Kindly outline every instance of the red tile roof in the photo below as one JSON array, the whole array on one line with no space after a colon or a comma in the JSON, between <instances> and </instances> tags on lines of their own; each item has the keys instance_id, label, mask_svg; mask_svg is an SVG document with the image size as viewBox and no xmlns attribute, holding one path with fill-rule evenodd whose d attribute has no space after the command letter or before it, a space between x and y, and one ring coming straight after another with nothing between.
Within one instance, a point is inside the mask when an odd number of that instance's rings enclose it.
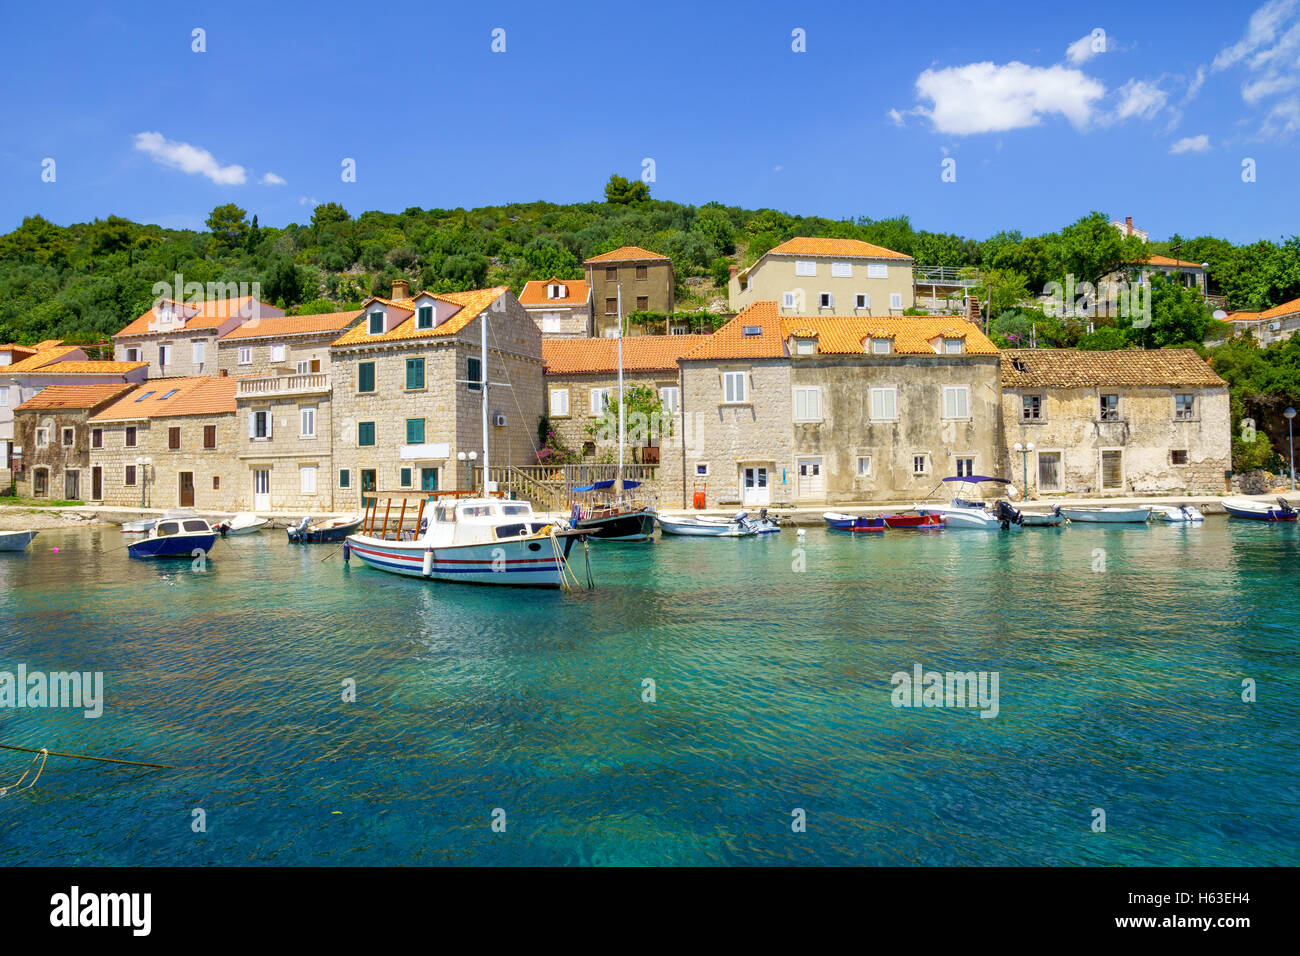
<instances>
[{"instance_id":1,"label":"red tile roof","mask_svg":"<svg viewBox=\"0 0 1300 956\"><path fill-rule=\"evenodd\" d=\"M509 291L508 287L502 286L486 289L437 294L424 292L409 299L389 300L376 297L368 301L377 301L410 313L407 317L388 332L378 335L370 335L365 322L357 324L332 343L333 346L366 345L375 343L450 336L460 331L501 296ZM461 307L447 320L431 329L416 329L415 299L426 296Z\"/></svg>"},{"instance_id":2,"label":"red tile roof","mask_svg":"<svg viewBox=\"0 0 1300 956\"><path fill-rule=\"evenodd\" d=\"M135 386L128 384L98 384L96 385L57 385L46 387L34 396L15 408L15 411L73 409L93 409L132 390Z\"/></svg>"},{"instance_id":3,"label":"red tile roof","mask_svg":"<svg viewBox=\"0 0 1300 956\"><path fill-rule=\"evenodd\" d=\"M30 372L60 361L64 357L81 351L79 346L62 344L61 340L47 340L34 347L34 352L21 360L3 367L4 373L19 372Z\"/></svg>"},{"instance_id":4,"label":"red tile roof","mask_svg":"<svg viewBox=\"0 0 1300 956\"><path fill-rule=\"evenodd\" d=\"M192 415L233 413L236 408L235 398L238 379L234 377L202 377L168 378L147 381L135 387L122 398L91 418L92 422L126 421Z\"/></svg>"},{"instance_id":5,"label":"red tile roof","mask_svg":"<svg viewBox=\"0 0 1300 956\"><path fill-rule=\"evenodd\" d=\"M753 303L682 358L690 360L756 358L781 358L787 354L783 329L776 302L766 301ZM757 330L757 334L745 335L747 329Z\"/></svg>"},{"instance_id":6,"label":"red tile roof","mask_svg":"<svg viewBox=\"0 0 1300 956\"><path fill-rule=\"evenodd\" d=\"M124 375L142 368L147 368L149 363L138 361L73 361L57 361L34 370L36 374L60 375Z\"/></svg>"},{"instance_id":7,"label":"red tile roof","mask_svg":"<svg viewBox=\"0 0 1300 956\"><path fill-rule=\"evenodd\" d=\"M795 237L771 249L768 254L801 255L846 258L878 258L912 260L910 256L860 240L852 239L809 237Z\"/></svg>"},{"instance_id":8,"label":"red tile roof","mask_svg":"<svg viewBox=\"0 0 1300 956\"><path fill-rule=\"evenodd\" d=\"M1184 261L1157 254L1152 254L1144 261L1135 262L1129 264L1138 265L1145 264L1154 266L1173 267L1182 267L1198 269L1204 268L1202 263Z\"/></svg>"},{"instance_id":9,"label":"red tile roof","mask_svg":"<svg viewBox=\"0 0 1300 956\"><path fill-rule=\"evenodd\" d=\"M526 306L553 305L561 306L568 305L583 305L587 300L591 290L585 280L563 280L553 277L548 280L531 280L526 283L519 296L520 303ZM553 284L560 284L566 287L567 295L559 298L549 298L547 294L548 286Z\"/></svg>"},{"instance_id":10,"label":"red tile roof","mask_svg":"<svg viewBox=\"0 0 1300 956\"><path fill-rule=\"evenodd\" d=\"M349 311L263 318L246 322L222 336L220 341L309 334L338 333L364 314L360 310Z\"/></svg>"},{"instance_id":11,"label":"red tile roof","mask_svg":"<svg viewBox=\"0 0 1300 956\"><path fill-rule=\"evenodd\" d=\"M893 341L893 353L904 355L932 355L941 354L932 343L945 338L964 339L964 354L998 354L998 349L974 324L958 316L914 317L782 317L783 333L787 339L800 334L817 337L817 353L822 354L861 354L865 351L864 340L871 338L887 338Z\"/></svg>"},{"instance_id":12,"label":"red tile roof","mask_svg":"<svg viewBox=\"0 0 1300 956\"><path fill-rule=\"evenodd\" d=\"M157 320L155 309L150 309L117 333L114 337L160 334L173 334L182 330L193 330L218 327L233 317L251 318L257 313L263 318L283 316L283 311L254 299L250 295L231 299L205 300L199 303L188 302L182 303L171 302L181 316L187 317L183 323L170 324L162 329L155 327Z\"/></svg>"},{"instance_id":13,"label":"red tile roof","mask_svg":"<svg viewBox=\"0 0 1300 956\"><path fill-rule=\"evenodd\" d=\"M1284 303L1260 313L1260 317L1266 320L1294 314L1300 313L1300 299L1297 299Z\"/></svg>"},{"instance_id":14,"label":"red tile roof","mask_svg":"<svg viewBox=\"0 0 1300 956\"><path fill-rule=\"evenodd\" d=\"M613 337L545 339L541 342L546 375L600 374L617 372L618 339ZM649 335L623 337L623 366L626 373L676 370L678 360L711 336L700 334L685 335Z\"/></svg>"},{"instance_id":15,"label":"red tile roof","mask_svg":"<svg viewBox=\"0 0 1300 956\"><path fill-rule=\"evenodd\" d=\"M1010 349L1002 351L1001 374L1003 388L1068 387L1126 387L1221 386L1227 385L1193 349L1085 351L1070 349Z\"/></svg>"},{"instance_id":16,"label":"red tile roof","mask_svg":"<svg viewBox=\"0 0 1300 956\"><path fill-rule=\"evenodd\" d=\"M629 245L585 259L584 264L593 263L601 263L622 261L669 260L668 256L662 255L637 246Z\"/></svg>"}]
</instances>

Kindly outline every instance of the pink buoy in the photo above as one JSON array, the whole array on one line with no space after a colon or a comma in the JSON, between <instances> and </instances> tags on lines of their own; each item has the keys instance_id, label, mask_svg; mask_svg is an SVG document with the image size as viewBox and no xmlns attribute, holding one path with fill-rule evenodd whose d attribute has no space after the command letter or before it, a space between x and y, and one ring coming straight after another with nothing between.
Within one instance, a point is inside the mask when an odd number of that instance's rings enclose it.
<instances>
[{"instance_id":1,"label":"pink buoy","mask_svg":"<svg viewBox=\"0 0 1300 956\"><path fill-rule=\"evenodd\" d=\"M59 553L60 548L59 550L58 546L51 549L55 553Z\"/></svg>"}]
</instances>

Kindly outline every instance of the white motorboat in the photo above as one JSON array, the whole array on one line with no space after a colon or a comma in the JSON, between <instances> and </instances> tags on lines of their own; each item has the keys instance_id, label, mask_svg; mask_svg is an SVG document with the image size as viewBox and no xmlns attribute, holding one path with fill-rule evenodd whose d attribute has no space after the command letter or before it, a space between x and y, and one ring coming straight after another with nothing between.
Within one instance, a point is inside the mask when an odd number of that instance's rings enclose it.
<instances>
[{"instance_id":1,"label":"white motorboat","mask_svg":"<svg viewBox=\"0 0 1300 956\"><path fill-rule=\"evenodd\" d=\"M1009 494L1011 490L1009 480L984 476L958 476L943 479L941 484L956 484L956 490L950 503L933 505L927 504L917 507L924 514L937 514L943 516L947 529L1002 530L1018 529L1021 525L1021 513L1004 500L995 501L991 509L982 503L965 497L967 484L973 487L985 482L1006 486Z\"/></svg>"},{"instance_id":2,"label":"white motorboat","mask_svg":"<svg viewBox=\"0 0 1300 956\"><path fill-rule=\"evenodd\" d=\"M256 533L269 523L268 520L251 513L239 513L232 518L222 522L214 527L224 536L235 536Z\"/></svg>"},{"instance_id":3,"label":"white motorboat","mask_svg":"<svg viewBox=\"0 0 1300 956\"><path fill-rule=\"evenodd\" d=\"M142 519L123 523L121 527L122 532L128 534L146 534L153 530L158 521L168 519L181 520L198 517L196 512L191 509L170 509L164 511L161 518Z\"/></svg>"},{"instance_id":4,"label":"white motorboat","mask_svg":"<svg viewBox=\"0 0 1300 956\"><path fill-rule=\"evenodd\" d=\"M9 552L19 552L26 551L32 540L39 532L30 529L17 531L0 531L0 551Z\"/></svg>"},{"instance_id":5,"label":"white motorboat","mask_svg":"<svg viewBox=\"0 0 1300 956\"><path fill-rule=\"evenodd\" d=\"M1198 523L1204 521L1204 514L1194 506L1186 505L1173 506L1159 505L1152 505L1150 508L1152 521L1168 523Z\"/></svg>"},{"instance_id":6,"label":"white motorboat","mask_svg":"<svg viewBox=\"0 0 1300 956\"><path fill-rule=\"evenodd\" d=\"M1066 523L1059 506L1054 506L1050 512L1033 512L1021 511L1022 527L1057 527Z\"/></svg>"},{"instance_id":7,"label":"white motorboat","mask_svg":"<svg viewBox=\"0 0 1300 956\"><path fill-rule=\"evenodd\" d=\"M768 515L768 508L761 508L757 518L748 518L749 523L753 526L758 534L778 533L781 529L778 519ZM697 516L700 522L719 524L730 524L736 521L736 517L729 518L716 516Z\"/></svg>"},{"instance_id":8,"label":"white motorboat","mask_svg":"<svg viewBox=\"0 0 1300 956\"><path fill-rule=\"evenodd\" d=\"M1061 508L1061 514L1072 522L1091 523L1113 523L1146 524L1151 516L1151 509L1146 506L1135 508L1108 507L1094 508Z\"/></svg>"},{"instance_id":9,"label":"white motorboat","mask_svg":"<svg viewBox=\"0 0 1300 956\"><path fill-rule=\"evenodd\" d=\"M1221 500L1225 510L1230 517L1251 520L1271 522L1293 522L1297 520L1297 510L1291 507L1285 498L1280 497L1274 502L1262 501L1241 497L1226 497Z\"/></svg>"},{"instance_id":10,"label":"white motorboat","mask_svg":"<svg viewBox=\"0 0 1300 956\"><path fill-rule=\"evenodd\" d=\"M132 558L190 558L210 552L219 534L205 520L197 517L182 518L161 518L145 538L128 544L128 552Z\"/></svg>"},{"instance_id":11,"label":"white motorboat","mask_svg":"<svg viewBox=\"0 0 1300 956\"><path fill-rule=\"evenodd\" d=\"M721 537L736 537L758 535L759 529L748 517L747 512L738 512L730 519L713 519L691 516L674 518L659 514L658 520L662 533L670 535Z\"/></svg>"}]
</instances>

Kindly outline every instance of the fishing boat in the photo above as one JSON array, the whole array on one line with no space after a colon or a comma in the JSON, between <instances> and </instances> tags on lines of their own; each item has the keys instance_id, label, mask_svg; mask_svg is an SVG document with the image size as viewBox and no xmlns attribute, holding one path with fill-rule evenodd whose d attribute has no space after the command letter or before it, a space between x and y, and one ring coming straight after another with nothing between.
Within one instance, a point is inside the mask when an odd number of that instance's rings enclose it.
<instances>
[{"instance_id":1,"label":"fishing boat","mask_svg":"<svg viewBox=\"0 0 1300 956\"><path fill-rule=\"evenodd\" d=\"M1291 507L1285 498L1280 497L1273 503L1238 497L1222 498L1223 507L1230 517L1249 520L1272 522L1293 522L1297 520L1297 510Z\"/></svg>"},{"instance_id":2,"label":"fishing boat","mask_svg":"<svg viewBox=\"0 0 1300 956\"><path fill-rule=\"evenodd\" d=\"M1092 508L1061 508L1061 514L1072 522L1115 524L1146 524L1151 516L1151 509L1145 506L1135 508L1108 507Z\"/></svg>"},{"instance_id":3,"label":"fishing boat","mask_svg":"<svg viewBox=\"0 0 1300 956\"><path fill-rule=\"evenodd\" d=\"M885 524L882 516L877 515L873 517L848 515L843 513L827 512L822 515L828 529L856 533L882 533L885 529Z\"/></svg>"},{"instance_id":4,"label":"fishing boat","mask_svg":"<svg viewBox=\"0 0 1300 956\"><path fill-rule=\"evenodd\" d=\"M363 514L355 514L348 516L331 519L312 525L309 516L304 516L298 525L287 529L288 540L292 543L336 543L344 540L361 526L363 519Z\"/></svg>"},{"instance_id":5,"label":"fishing boat","mask_svg":"<svg viewBox=\"0 0 1300 956\"><path fill-rule=\"evenodd\" d=\"M722 519L687 516L675 518L659 515L658 521L663 534L671 535L717 537L731 537L754 536L759 534L758 527L749 518L746 512L738 512L730 519Z\"/></svg>"},{"instance_id":6,"label":"fishing boat","mask_svg":"<svg viewBox=\"0 0 1300 956\"><path fill-rule=\"evenodd\" d=\"M180 519L160 519L143 540L133 542L128 545L129 554L136 558L193 558L195 550L206 554L214 545L219 534L203 518L191 517Z\"/></svg>"},{"instance_id":7,"label":"fishing boat","mask_svg":"<svg viewBox=\"0 0 1300 956\"><path fill-rule=\"evenodd\" d=\"M885 527L892 530L935 530L944 528L945 519L943 515L935 513L910 512L895 514L888 514L881 516Z\"/></svg>"},{"instance_id":8,"label":"fishing boat","mask_svg":"<svg viewBox=\"0 0 1300 956\"><path fill-rule=\"evenodd\" d=\"M1000 530L1016 529L1022 526L1021 512L1002 499L996 500L991 509L982 502L968 497L980 484L987 483L1002 486L1010 497L1014 490L1007 479L969 475L944 478L934 491L942 487L951 488L952 496L950 503L920 506L921 513L942 515L947 529Z\"/></svg>"},{"instance_id":9,"label":"fishing boat","mask_svg":"<svg viewBox=\"0 0 1300 956\"><path fill-rule=\"evenodd\" d=\"M1175 506L1157 505L1150 506L1151 520L1156 522L1171 523L1199 523L1204 521L1204 514L1198 509L1193 506L1184 504Z\"/></svg>"},{"instance_id":10,"label":"fishing boat","mask_svg":"<svg viewBox=\"0 0 1300 956\"><path fill-rule=\"evenodd\" d=\"M1059 506L1054 506L1050 512L1035 512L1021 511L1021 526L1026 527L1057 527L1063 525L1066 520L1062 514Z\"/></svg>"},{"instance_id":11,"label":"fishing boat","mask_svg":"<svg viewBox=\"0 0 1300 956\"><path fill-rule=\"evenodd\" d=\"M252 513L241 513L214 526L223 536L235 536L251 534L259 531L268 524L268 519L261 518Z\"/></svg>"},{"instance_id":12,"label":"fishing boat","mask_svg":"<svg viewBox=\"0 0 1300 956\"><path fill-rule=\"evenodd\" d=\"M644 541L652 537L657 516L656 503L653 497L647 494L628 494L630 490L640 487L640 481L623 480L619 489L619 478L595 482L573 489L570 521L573 528L582 530L595 540L618 541Z\"/></svg>"},{"instance_id":13,"label":"fishing boat","mask_svg":"<svg viewBox=\"0 0 1300 956\"><path fill-rule=\"evenodd\" d=\"M0 531L0 552L21 552L26 550L38 532L34 530L22 530L20 531Z\"/></svg>"}]
</instances>

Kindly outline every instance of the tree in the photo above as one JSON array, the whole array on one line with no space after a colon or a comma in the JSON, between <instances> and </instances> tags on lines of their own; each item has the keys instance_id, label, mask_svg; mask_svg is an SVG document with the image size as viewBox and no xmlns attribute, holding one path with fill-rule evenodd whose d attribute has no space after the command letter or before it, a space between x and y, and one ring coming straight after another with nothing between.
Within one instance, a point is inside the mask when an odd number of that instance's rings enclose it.
<instances>
[{"instance_id":1,"label":"tree","mask_svg":"<svg viewBox=\"0 0 1300 956\"><path fill-rule=\"evenodd\" d=\"M351 219L350 215L344 207L334 201L314 206L310 225L314 228L333 223L349 222Z\"/></svg>"},{"instance_id":2,"label":"tree","mask_svg":"<svg viewBox=\"0 0 1300 956\"><path fill-rule=\"evenodd\" d=\"M219 253L228 253L242 246L249 232L249 224L247 220L247 212L232 202L214 207L206 222Z\"/></svg>"},{"instance_id":3,"label":"tree","mask_svg":"<svg viewBox=\"0 0 1300 956\"><path fill-rule=\"evenodd\" d=\"M285 306L294 305L301 300L303 292L303 279L299 270L291 260L282 258L275 261L263 275L261 282L263 295L271 302L282 301Z\"/></svg>"},{"instance_id":4,"label":"tree","mask_svg":"<svg viewBox=\"0 0 1300 956\"><path fill-rule=\"evenodd\" d=\"M638 179L631 181L617 174L612 174L605 187L605 195L606 201L612 204L625 205L650 199L650 190L648 184Z\"/></svg>"},{"instance_id":5,"label":"tree","mask_svg":"<svg viewBox=\"0 0 1300 956\"><path fill-rule=\"evenodd\" d=\"M1118 321L1129 341L1144 348L1158 348L1191 344L1202 345L1213 318L1198 289L1186 287L1171 280L1163 272L1153 271L1149 276L1151 314L1149 325L1137 326L1135 315L1121 316ZM1138 299L1139 289L1135 289L1133 298Z\"/></svg>"},{"instance_id":6,"label":"tree","mask_svg":"<svg viewBox=\"0 0 1300 956\"><path fill-rule=\"evenodd\" d=\"M668 415L656 389L651 386L637 384L624 387L625 402L624 423L627 442L633 446L650 444L653 439L672 434L672 418ZM612 395L603 413L586 426L586 432L602 441L617 442L619 437L619 399Z\"/></svg>"},{"instance_id":7,"label":"tree","mask_svg":"<svg viewBox=\"0 0 1300 956\"><path fill-rule=\"evenodd\" d=\"M990 316L999 316L1032 297L1028 288L1028 280L1025 274L1012 270L994 268L983 271L981 278L981 284L975 288L974 292L984 304L988 305Z\"/></svg>"}]
</instances>

